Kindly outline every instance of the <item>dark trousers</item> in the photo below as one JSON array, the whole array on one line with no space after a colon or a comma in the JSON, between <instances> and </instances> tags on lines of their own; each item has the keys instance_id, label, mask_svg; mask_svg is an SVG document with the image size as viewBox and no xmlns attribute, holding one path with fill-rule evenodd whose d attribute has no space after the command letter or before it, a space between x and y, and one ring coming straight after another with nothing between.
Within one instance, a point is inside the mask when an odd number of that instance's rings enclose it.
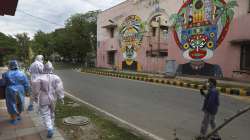
<instances>
[{"instance_id":1,"label":"dark trousers","mask_svg":"<svg viewBox=\"0 0 250 140\"><path fill-rule=\"evenodd\" d=\"M215 115L209 113L205 111L204 113L204 117L202 123L200 133L202 136L205 136L207 132L209 125L210 125L212 129L215 129L216 127L215 119Z\"/></svg>"}]
</instances>

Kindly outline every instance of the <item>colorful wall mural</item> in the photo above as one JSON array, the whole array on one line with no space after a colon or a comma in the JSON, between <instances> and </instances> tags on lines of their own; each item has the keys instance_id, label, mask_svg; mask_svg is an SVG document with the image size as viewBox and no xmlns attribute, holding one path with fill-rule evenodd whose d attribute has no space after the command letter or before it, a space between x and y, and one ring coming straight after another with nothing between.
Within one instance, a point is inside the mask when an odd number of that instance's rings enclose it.
<instances>
[{"instance_id":1,"label":"colorful wall mural","mask_svg":"<svg viewBox=\"0 0 250 140\"><path fill-rule=\"evenodd\" d=\"M189 60L189 62L185 64L180 64L177 71L178 74L197 75L211 76L220 77L224 77L220 66L216 64L209 64L207 61L213 57L213 54L216 48L220 46L221 43L224 39L229 29L229 25L234 16L234 12L233 8L238 5L236 1L230 1L227 3L223 0L187 0L183 4L178 13L171 15L170 20L173 21L173 27L174 37L177 44L182 51L184 59Z\"/></svg>"},{"instance_id":2,"label":"colorful wall mural","mask_svg":"<svg viewBox=\"0 0 250 140\"><path fill-rule=\"evenodd\" d=\"M137 70L138 68L138 63L136 60L138 50L140 49L143 37L144 29L144 25L140 17L135 15L129 15L121 25L120 30L120 35L121 49L123 56L124 60L122 63L122 67L123 69L132 70Z\"/></svg>"}]
</instances>

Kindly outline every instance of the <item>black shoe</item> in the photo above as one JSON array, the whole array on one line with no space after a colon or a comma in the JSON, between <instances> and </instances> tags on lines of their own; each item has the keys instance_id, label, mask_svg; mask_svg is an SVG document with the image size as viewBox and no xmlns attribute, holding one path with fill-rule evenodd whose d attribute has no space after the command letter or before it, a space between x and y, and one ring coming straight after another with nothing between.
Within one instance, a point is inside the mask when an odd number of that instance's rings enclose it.
<instances>
[{"instance_id":1,"label":"black shoe","mask_svg":"<svg viewBox=\"0 0 250 140\"><path fill-rule=\"evenodd\" d=\"M221 137L218 135L213 135L212 137L211 135L211 140L221 140Z\"/></svg>"},{"instance_id":2,"label":"black shoe","mask_svg":"<svg viewBox=\"0 0 250 140\"><path fill-rule=\"evenodd\" d=\"M201 135L197 136L196 135L195 140L204 140L206 138L203 136L199 136Z\"/></svg>"}]
</instances>

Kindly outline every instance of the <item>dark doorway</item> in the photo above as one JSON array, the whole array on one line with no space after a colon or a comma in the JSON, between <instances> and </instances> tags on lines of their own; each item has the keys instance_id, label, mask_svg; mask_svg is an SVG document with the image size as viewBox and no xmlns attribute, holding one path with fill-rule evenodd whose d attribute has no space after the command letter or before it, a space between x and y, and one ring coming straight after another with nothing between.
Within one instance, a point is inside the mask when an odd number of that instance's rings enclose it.
<instances>
[{"instance_id":1,"label":"dark doorway","mask_svg":"<svg viewBox=\"0 0 250 140\"><path fill-rule=\"evenodd\" d=\"M115 55L116 51L114 50L110 51L107 52L108 58L108 64L113 65L115 64Z\"/></svg>"},{"instance_id":2,"label":"dark doorway","mask_svg":"<svg viewBox=\"0 0 250 140\"><path fill-rule=\"evenodd\" d=\"M137 71L137 62L136 61L132 61L134 62L130 65L127 65L126 61L123 61L122 64L122 69L125 70Z\"/></svg>"},{"instance_id":3,"label":"dark doorway","mask_svg":"<svg viewBox=\"0 0 250 140\"><path fill-rule=\"evenodd\" d=\"M248 44L247 42L246 44L242 44L241 47L241 60L240 62L241 70L250 70L250 43Z\"/></svg>"}]
</instances>

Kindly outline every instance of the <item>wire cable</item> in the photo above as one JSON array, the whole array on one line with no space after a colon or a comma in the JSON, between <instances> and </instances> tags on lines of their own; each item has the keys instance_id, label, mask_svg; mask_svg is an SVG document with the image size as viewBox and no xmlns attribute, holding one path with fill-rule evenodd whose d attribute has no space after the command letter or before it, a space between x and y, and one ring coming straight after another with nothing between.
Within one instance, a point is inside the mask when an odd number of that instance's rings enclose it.
<instances>
[{"instance_id":1,"label":"wire cable","mask_svg":"<svg viewBox=\"0 0 250 140\"><path fill-rule=\"evenodd\" d=\"M35 18L44 22L45 22L55 25L60 26L64 26L64 25L56 23L57 22L53 22L43 18L36 16L22 10L18 9L17 8L17 12L19 12L29 16Z\"/></svg>"}]
</instances>

